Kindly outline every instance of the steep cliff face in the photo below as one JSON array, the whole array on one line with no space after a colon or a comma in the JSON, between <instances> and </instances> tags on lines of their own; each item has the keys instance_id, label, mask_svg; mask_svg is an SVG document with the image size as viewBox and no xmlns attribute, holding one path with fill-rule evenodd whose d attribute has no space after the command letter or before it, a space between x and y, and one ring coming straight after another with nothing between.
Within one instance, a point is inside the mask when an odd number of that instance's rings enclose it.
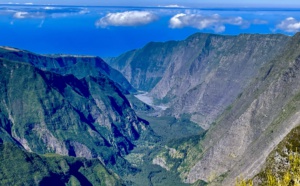
<instances>
[{"instance_id":1,"label":"steep cliff face","mask_svg":"<svg viewBox=\"0 0 300 186\"><path fill-rule=\"evenodd\" d=\"M0 58L4 58L12 61L25 62L29 63L34 66L43 70L53 72L64 75L71 74L75 76L80 79L85 77L89 75L95 77L103 75L109 77L112 81L116 82L116 85L123 90L123 92L129 91L130 92L134 92L136 91L126 79L120 72L112 68L99 57L87 56L82 56L60 55L40 55L30 52L22 50L6 47L0 47Z\"/></svg>"},{"instance_id":2,"label":"steep cliff face","mask_svg":"<svg viewBox=\"0 0 300 186\"><path fill-rule=\"evenodd\" d=\"M72 75L63 76L53 73L40 70L26 63L11 62L0 58L0 102L1 100L0 109L0 137L2 141L14 142L22 146L27 150L41 154L50 153L80 157L91 158L99 158L108 166L115 165L118 161L118 166L122 166L122 155L128 154L129 151L133 149L135 140L136 140L147 131L148 126L137 117L126 98L110 79L104 76L93 77L89 76L82 79L78 79Z\"/></svg>"},{"instance_id":3,"label":"steep cliff face","mask_svg":"<svg viewBox=\"0 0 300 186\"><path fill-rule=\"evenodd\" d=\"M160 81L164 74L165 70L174 58L177 51L174 50L178 47L179 42L173 41L169 42L163 43L156 42L152 42L148 44L140 50L133 50L119 56L120 57L106 59L106 63L107 62L114 68L120 71L135 88L140 90L149 91Z\"/></svg>"},{"instance_id":4,"label":"steep cliff face","mask_svg":"<svg viewBox=\"0 0 300 186\"><path fill-rule=\"evenodd\" d=\"M221 185L232 185L237 177L251 178L257 174L261 169L268 155L287 134L300 123L300 119L299 115L300 109L300 75L299 71L300 65L300 34L296 34L289 42L277 58L269 62L260 70L259 74L232 105L230 108L223 113L198 144L188 150L187 154L178 169L181 173L182 178L187 182L193 183L199 180L203 180L212 184Z\"/></svg>"},{"instance_id":5,"label":"steep cliff face","mask_svg":"<svg viewBox=\"0 0 300 186\"><path fill-rule=\"evenodd\" d=\"M183 41L174 41L163 43L150 43L143 48L139 50L132 51L113 59L108 60L109 64L121 71L128 80L132 83L135 88L150 91L150 94L155 98L169 103L170 109L165 113L179 118L182 114L189 114L191 120L199 124L203 129L208 129L210 124L230 105L248 84L251 79L257 75L257 71L268 61L276 56L280 50L284 47L289 38L288 36L280 35L249 35L245 34L237 36L226 36L207 34L195 34Z\"/></svg>"}]
</instances>

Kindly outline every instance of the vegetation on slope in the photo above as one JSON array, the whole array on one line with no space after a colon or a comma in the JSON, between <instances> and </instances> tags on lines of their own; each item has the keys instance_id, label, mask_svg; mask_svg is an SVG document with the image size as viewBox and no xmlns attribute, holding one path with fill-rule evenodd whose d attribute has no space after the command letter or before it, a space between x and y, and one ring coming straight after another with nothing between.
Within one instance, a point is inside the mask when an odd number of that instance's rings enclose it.
<instances>
[{"instance_id":1,"label":"vegetation on slope","mask_svg":"<svg viewBox=\"0 0 300 186\"><path fill-rule=\"evenodd\" d=\"M194 140L198 141L197 137L190 137L199 135L204 132L198 125L187 120L181 119L176 119L172 117L156 117L148 116L143 112L139 112L138 115L142 118L148 121L151 127L160 140L155 143L146 143L145 140L138 140L138 144L135 148L126 158L132 165L140 170L140 171L135 174L129 174L121 179L128 180L133 185L148 185L163 186L168 185L181 186L185 186L190 185L181 182L179 175L175 170L181 160L175 158L172 163L171 171L165 169L158 165L156 161L157 157L162 157L162 152L168 152L173 150L176 145L180 144L184 141L192 147ZM179 157L185 151L188 146L184 146L187 147L178 153ZM173 155L177 154L176 153L170 153ZM169 158L167 161L169 162Z\"/></svg>"},{"instance_id":2,"label":"vegetation on slope","mask_svg":"<svg viewBox=\"0 0 300 186\"><path fill-rule=\"evenodd\" d=\"M26 150L41 154L50 153L54 153L78 157L93 158L101 158L105 165L115 170L122 170L130 166L122 156L127 155L134 146L134 141L146 133L148 128L147 124L140 120L132 109L127 99L111 80L104 76L92 77L90 76L83 79L78 79L72 75L63 76L50 72L40 70L28 64L8 61L3 59L0 59L0 128L0 138L4 141L10 141L23 146Z\"/></svg>"},{"instance_id":3,"label":"vegetation on slope","mask_svg":"<svg viewBox=\"0 0 300 186\"><path fill-rule=\"evenodd\" d=\"M10 143L0 143L0 185L51 185L56 185L60 186L65 185L71 186L82 185L86 186L95 185L112 185L110 186L123 185L117 175L113 173L105 168L98 159L94 159L88 160L84 158L79 158L64 156L53 154L39 155L21 150L20 148Z\"/></svg>"}]
</instances>

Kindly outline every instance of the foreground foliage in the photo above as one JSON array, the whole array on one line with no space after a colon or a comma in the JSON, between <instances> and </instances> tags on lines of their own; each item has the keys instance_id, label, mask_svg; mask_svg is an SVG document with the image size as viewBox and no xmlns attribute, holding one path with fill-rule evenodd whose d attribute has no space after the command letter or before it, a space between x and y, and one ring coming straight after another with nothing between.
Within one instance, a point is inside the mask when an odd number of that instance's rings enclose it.
<instances>
[{"instance_id":1,"label":"foreground foliage","mask_svg":"<svg viewBox=\"0 0 300 186\"><path fill-rule=\"evenodd\" d=\"M298 148L300 144L299 140L300 132L300 127L296 127L298 128L293 129L289 134L277 147L268 157L265 170L260 173L252 179L247 180L241 179L237 179L236 186L250 186L254 185L279 186L300 186L300 154Z\"/></svg>"}]
</instances>

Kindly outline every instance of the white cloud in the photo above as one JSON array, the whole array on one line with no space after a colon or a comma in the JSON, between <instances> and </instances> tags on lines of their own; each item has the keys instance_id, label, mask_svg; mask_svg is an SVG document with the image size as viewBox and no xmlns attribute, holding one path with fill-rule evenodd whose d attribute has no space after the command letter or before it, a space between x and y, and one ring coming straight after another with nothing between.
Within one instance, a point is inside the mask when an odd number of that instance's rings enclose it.
<instances>
[{"instance_id":1,"label":"white cloud","mask_svg":"<svg viewBox=\"0 0 300 186\"><path fill-rule=\"evenodd\" d=\"M186 7L175 4L172 4L170 5L160 5L157 7L161 7L172 8L184 8Z\"/></svg>"},{"instance_id":2,"label":"white cloud","mask_svg":"<svg viewBox=\"0 0 300 186\"><path fill-rule=\"evenodd\" d=\"M91 12L87 9L82 9L84 10L79 11L79 15L80 13L81 15L90 13Z\"/></svg>"},{"instance_id":3,"label":"white cloud","mask_svg":"<svg viewBox=\"0 0 300 186\"><path fill-rule=\"evenodd\" d=\"M95 24L97 27L101 27L104 28L110 26L138 26L147 24L152 22L156 20L158 17L154 14L150 12L146 11L127 11L125 12L109 13L104 17L98 20Z\"/></svg>"},{"instance_id":4,"label":"white cloud","mask_svg":"<svg viewBox=\"0 0 300 186\"><path fill-rule=\"evenodd\" d=\"M58 8L47 6L43 8L46 10L54 10Z\"/></svg>"},{"instance_id":5,"label":"white cloud","mask_svg":"<svg viewBox=\"0 0 300 186\"><path fill-rule=\"evenodd\" d=\"M19 3L11 2L6 3L12 5L17 5L21 4L26 5L32 5L34 4L30 2L24 3Z\"/></svg>"},{"instance_id":6,"label":"white cloud","mask_svg":"<svg viewBox=\"0 0 300 186\"><path fill-rule=\"evenodd\" d=\"M45 13L41 12L20 12L22 11L14 13L13 17L17 19L33 18L39 18L37 19L45 18Z\"/></svg>"},{"instance_id":7,"label":"white cloud","mask_svg":"<svg viewBox=\"0 0 300 186\"><path fill-rule=\"evenodd\" d=\"M13 17L19 19L27 18L25 17L30 13L26 12L16 12Z\"/></svg>"},{"instance_id":8,"label":"white cloud","mask_svg":"<svg viewBox=\"0 0 300 186\"><path fill-rule=\"evenodd\" d=\"M293 17L289 17L287 18L277 25L276 24L276 29L282 30L287 32L291 32L292 33L300 31L300 21L298 21L294 18Z\"/></svg>"},{"instance_id":9,"label":"white cloud","mask_svg":"<svg viewBox=\"0 0 300 186\"><path fill-rule=\"evenodd\" d=\"M172 17L169 22L169 28L173 28L194 27L200 30L207 29L211 29L215 32L217 33L224 32L226 28L225 24L235 25L243 27L243 28L248 26L250 24L241 17L222 18L219 14L214 14L209 16L205 16L200 14L189 14L181 13Z\"/></svg>"},{"instance_id":10,"label":"white cloud","mask_svg":"<svg viewBox=\"0 0 300 186\"><path fill-rule=\"evenodd\" d=\"M90 13L89 9L84 7L80 8L66 7L60 7L46 6L44 7L25 7L27 8L14 7L13 6L11 10L0 10L0 15L3 11L5 15L6 14L11 14L14 18L19 19L24 19L28 18L35 19L44 19L47 17L56 18L61 17L65 17L75 15L81 15Z\"/></svg>"}]
</instances>

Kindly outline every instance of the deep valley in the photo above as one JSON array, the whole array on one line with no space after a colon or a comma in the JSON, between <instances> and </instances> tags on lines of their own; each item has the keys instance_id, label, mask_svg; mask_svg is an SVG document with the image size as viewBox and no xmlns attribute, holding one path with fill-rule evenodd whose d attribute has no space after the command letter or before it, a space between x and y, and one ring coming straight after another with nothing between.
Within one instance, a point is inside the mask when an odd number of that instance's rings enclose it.
<instances>
[{"instance_id":1,"label":"deep valley","mask_svg":"<svg viewBox=\"0 0 300 186\"><path fill-rule=\"evenodd\" d=\"M297 169L290 170L295 161L293 157L298 158L300 117L300 33L290 36L279 34L242 34L233 36L201 33L197 33L182 41L152 42L139 49L129 51L119 56L102 58L91 56L61 55L43 55L12 47L0 46L0 185L147 185L151 186L176 185L254 185L275 185L285 179L287 185L292 185L299 179ZM294 176L287 180L286 172ZM270 174L274 175L274 182L270 182Z\"/></svg>"}]
</instances>

